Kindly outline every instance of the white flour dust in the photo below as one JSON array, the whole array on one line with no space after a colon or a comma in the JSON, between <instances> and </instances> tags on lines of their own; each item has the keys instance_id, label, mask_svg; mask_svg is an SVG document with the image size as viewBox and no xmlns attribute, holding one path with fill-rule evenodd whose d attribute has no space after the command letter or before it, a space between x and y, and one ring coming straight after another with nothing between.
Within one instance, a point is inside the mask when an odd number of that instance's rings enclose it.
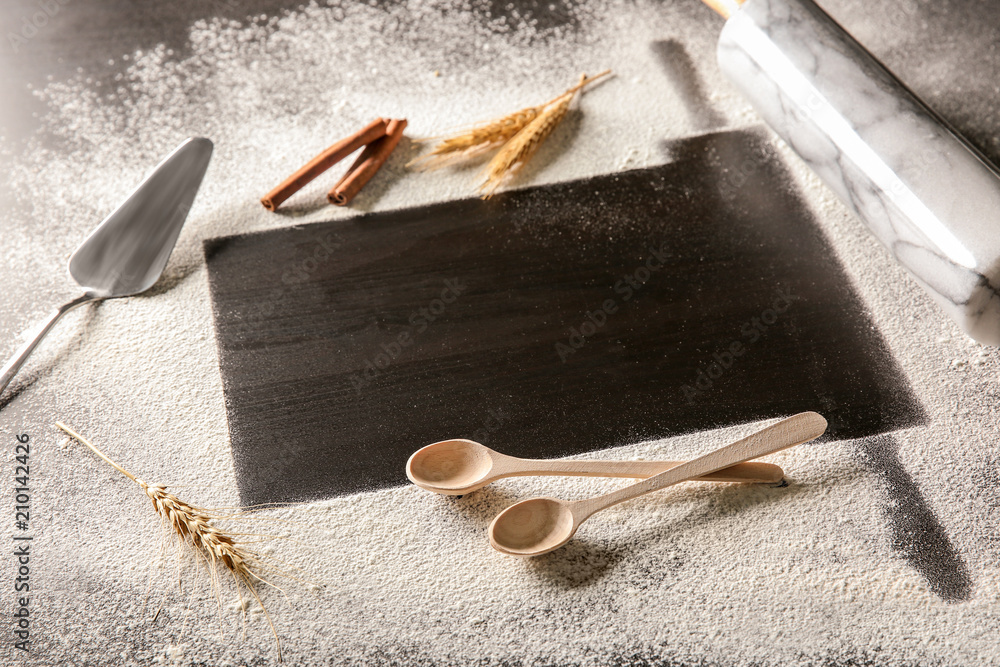
<instances>
[{"instance_id":1,"label":"white flour dust","mask_svg":"<svg viewBox=\"0 0 1000 667\"><path fill-rule=\"evenodd\" d=\"M538 156L522 183L552 182L662 163L661 142L707 129L679 96L652 44L671 40L684 46L714 116L731 128L760 122L717 73L713 46L721 23L698 3L596 2L574 11L562 28L545 29L510 14L485 17L479 6L413 1L390 6L312 4L278 17L196 21L183 54L158 45L140 52L109 55L108 71L84 72L36 91L48 108L40 129L3 178L14 204L0 211L2 281L12 291L0 307L0 340L12 341L58 300L75 295L64 268L66 256L166 152L190 134L210 137L217 147L213 163L162 282L148 296L109 302L71 316L55 330L12 387L20 393L0 414L3 433L29 432L36 444L35 501L39 592L35 649L24 664L273 664L273 640L260 614L250 614L247 639L241 640L234 592L224 588L225 634L207 587L177 593L172 561L161 558L157 520L138 490L77 444L67 444L50 424L61 418L147 481L192 485L181 497L205 505L234 504L236 496L202 249L204 239L465 197L476 183L468 172L410 173L402 165L417 152L407 140L347 211L324 205L334 169L291 199L279 215L264 211L258 197L326 146L379 116L406 117L411 138L431 135L549 99L586 73L612 68L617 76L587 92ZM309 546L286 541L270 546L274 558L289 558L326 586L287 585L288 597L266 595L289 664L442 664L981 665L1000 661L996 451L997 354L967 341L796 159L779 147L927 414L928 424L894 434L901 465L925 499L966 569L972 591L961 601L945 601L892 545L890 490L849 441L804 446L770 457L789 474L787 488L687 485L598 514L561 552L525 562L498 555L485 540L488 521L512 500L541 493L573 499L615 488L623 481L562 479L506 481L459 500L404 487L269 512L274 518L311 523ZM602 452L601 457L683 458L702 453L751 430L746 425ZM149 621L161 599L166 602L156 623Z\"/></svg>"}]
</instances>

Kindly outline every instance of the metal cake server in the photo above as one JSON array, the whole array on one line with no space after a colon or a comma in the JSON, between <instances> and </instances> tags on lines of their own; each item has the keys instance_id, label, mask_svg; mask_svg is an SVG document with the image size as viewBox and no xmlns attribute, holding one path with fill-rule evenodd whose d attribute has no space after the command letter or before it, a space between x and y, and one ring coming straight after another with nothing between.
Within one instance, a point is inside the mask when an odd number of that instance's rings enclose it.
<instances>
[{"instance_id":1,"label":"metal cake server","mask_svg":"<svg viewBox=\"0 0 1000 667\"><path fill-rule=\"evenodd\" d=\"M167 262L208 167L213 148L212 142L204 138L189 138L164 159L126 199L123 203L100 224L76 250L70 258L68 267L70 275L86 291L83 295L61 306L37 327L29 341L22 346L0 371L0 394L4 390L38 344L61 317L78 306L104 299L136 295L150 288L159 278Z\"/></svg>"}]
</instances>

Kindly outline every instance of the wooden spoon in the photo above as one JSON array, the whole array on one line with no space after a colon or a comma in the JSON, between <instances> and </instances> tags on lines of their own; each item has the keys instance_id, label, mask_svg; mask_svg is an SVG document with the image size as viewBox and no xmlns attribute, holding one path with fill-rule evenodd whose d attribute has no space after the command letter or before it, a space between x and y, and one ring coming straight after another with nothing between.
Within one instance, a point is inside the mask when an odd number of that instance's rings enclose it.
<instances>
[{"instance_id":1,"label":"wooden spoon","mask_svg":"<svg viewBox=\"0 0 1000 667\"><path fill-rule=\"evenodd\" d=\"M595 513L617 504L689 479L703 475L814 439L825 432L827 421L815 412L805 412L790 417L732 444L620 490L588 499L570 502L552 498L534 498L517 503L500 513L491 524L489 530L490 542L498 551L515 556L536 556L555 550L568 542L582 523Z\"/></svg>"},{"instance_id":2,"label":"wooden spoon","mask_svg":"<svg viewBox=\"0 0 1000 667\"><path fill-rule=\"evenodd\" d=\"M676 461L656 461L538 460L517 458L502 454L474 441L463 439L456 439L434 443L420 449L409 458L406 467L406 475L416 485L426 490L445 495L462 495L478 489L492 482L506 477L539 475L649 478L681 464ZM699 481L732 482L780 482L784 473L778 465L750 461L701 477Z\"/></svg>"}]
</instances>

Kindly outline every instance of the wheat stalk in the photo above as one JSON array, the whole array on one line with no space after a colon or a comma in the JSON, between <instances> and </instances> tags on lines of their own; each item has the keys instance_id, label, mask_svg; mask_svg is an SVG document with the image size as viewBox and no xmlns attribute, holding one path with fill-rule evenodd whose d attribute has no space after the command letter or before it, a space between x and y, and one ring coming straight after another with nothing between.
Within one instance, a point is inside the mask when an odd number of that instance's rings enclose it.
<instances>
[{"instance_id":1,"label":"wheat stalk","mask_svg":"<svg viewBox=\"0 0 1000 667\"><path fill-rule=\"evenodd\" d=\"M542 143L555 129L565 117L575 96L583 87L597 79L610 73L609 69L597 75L589 78L582 74L579 83L545 105L543 111L513 136L490 161L485 168L485 181L479 188L479 192L484 192L484 198L490 198L504 182L516 175L534 154Z\"/></svg>"},{"instance_id":2,"label":"wheat stalk","mask_svg":"<svg viewBox=\"0 0 1000 667\"><path fill-rule=\"evenodd\" d=\"M152 502L154 510L167 522L184 543L190 544L202 557L206 557L212 568L213 575L219 563L231 573L236 583L241 609L245 611L239 584L244 585L258 603L263 611L277 646L278 662L282 661L280 641L272 621L255 587L256 582L274 586L263 579L257 572L264 566L255 553L240 545L235 536L214 526L213 521L219 517L210 511L188 503L167 492L167 487L156 484L148 484L117 464L86 439L61 422L56 422L57 427L86 446L107 463L137 484Z\"/></svg>"}]
</instances>

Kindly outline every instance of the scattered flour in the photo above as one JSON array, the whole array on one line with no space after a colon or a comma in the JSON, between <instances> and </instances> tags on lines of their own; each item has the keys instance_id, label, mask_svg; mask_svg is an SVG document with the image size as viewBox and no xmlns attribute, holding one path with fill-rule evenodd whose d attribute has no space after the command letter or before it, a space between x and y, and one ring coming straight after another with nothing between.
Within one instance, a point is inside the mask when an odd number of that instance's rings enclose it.
<instances>
[{"instance_id":1,"label":"scattered flour","mask_svg":"<svg viewBox=\"0 0 1000 667\"><path fill-rule=\"evenodd\" d=\"M67 255L165 153L187 135L208 135L216 144L215 158L163 279L150 294L73 313L54 331L12 387L21 393L0 412L0 432L32 435L38 594L34 649L23 664L274 664L274 643L261 614L250 614L246 640L239 636L239 605L223 604L223 631L205 579L187 579L179 593L170 555L163 561L158 523L138 489L51 427L55 419L65 420L147 481L191 485L182 497L204 505L232 505L236 496L201 243L207 238L465 197L474 185L469 172L409 173L402 167L415 150L407 141L349 211L324 205L330 173L292 199L280 215L265 212L257 198L319 150L379 115L409 118L409 137L427 136L548 99L586 72L612 67L618 76L589 91L527 172L525 182L552 182L663 162L660 142L699 131L650 44L669 39L683 44L717 115L731 127L759 122L716 72L713 47L720 25L700 4L605 0L566 10L565 25L543 27L511 12L486 13L485 5L430 1L393 4L311 4L282 15L194 22L184 54L158 46L128 54L110 53L106 71L87 71L37 90L48 111L25 149L0 146L11 168L2 187L12 204L0 211L0 277L8 293L0 307L0 337L5 355L30 323L76 292L64 269ZM867 470L852 441L805 446L771 457L789 473L787 488L685 486L616 507L592 519L567 548L540 559L516 560L494 553L484 536L491 517L514 499L540 493L578 499L625 483L595 479L509 480L458 500L403 487L270 512L276 518L311 523L311 547L279 541L274 557L292 560L317 580L266 598L290 664L499 664L980 665L1000 662L996 450L997 354L965 339L786 148L778 146L928 415L928 425L894 434L900 461L926 499L970 573L973 591L965 601L947 602L891 546L886 488ZM603 452L601 457L692 457L748 431L744 425Z\"/></svg>"}]
</instances>

